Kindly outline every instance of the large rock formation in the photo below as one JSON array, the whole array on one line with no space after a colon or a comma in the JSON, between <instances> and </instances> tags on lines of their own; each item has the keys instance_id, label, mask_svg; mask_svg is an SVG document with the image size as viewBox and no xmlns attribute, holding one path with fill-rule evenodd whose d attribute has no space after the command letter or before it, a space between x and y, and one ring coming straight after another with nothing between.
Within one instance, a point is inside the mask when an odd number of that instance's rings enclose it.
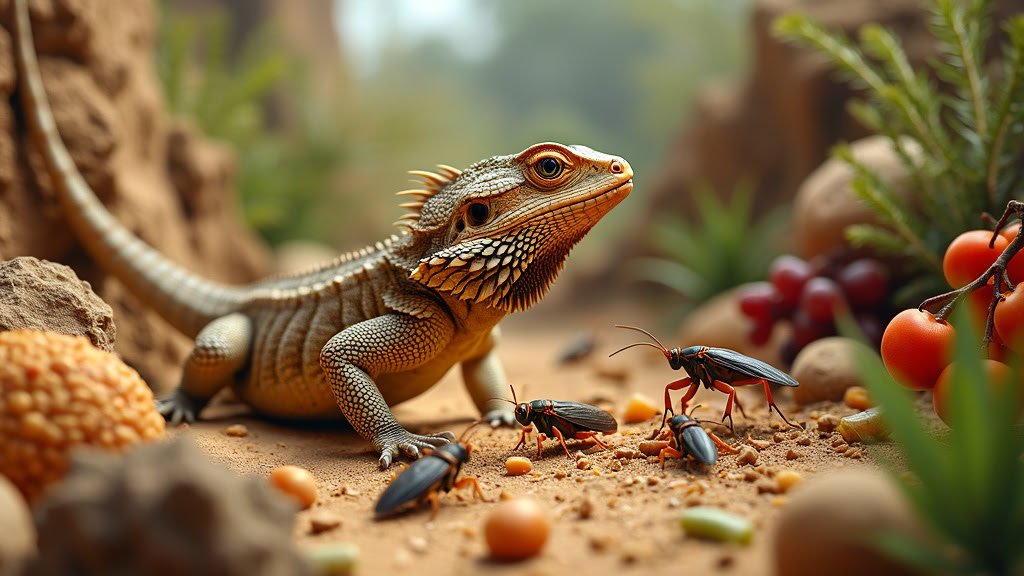
<instances>
[{"instance_id":1,"label":"large rock formation","mask_svg":"<svg viewBox=\"0 0 1024 576\"><path fill-rule=\"evenodd\" d=\"M43 77L63 139L84 177L120 221L175 262L203 275L224 282L249 281L269 267L265 248L238 218L234 196L233 154L168 115L155 75L153 49L157 21L154 2L135 0L38 0L29 3ZM70 233L35 148L30 143L21 108L13 59L9 1L0 0L3 27L0 31L0 92L6 105L0 107L0 259L28 255L68 264L112 306L118 327L117 351L156 388L168 388L176 377L189 342L128 294L122 285L99 270Z\"/></svg>"}]
</instances>

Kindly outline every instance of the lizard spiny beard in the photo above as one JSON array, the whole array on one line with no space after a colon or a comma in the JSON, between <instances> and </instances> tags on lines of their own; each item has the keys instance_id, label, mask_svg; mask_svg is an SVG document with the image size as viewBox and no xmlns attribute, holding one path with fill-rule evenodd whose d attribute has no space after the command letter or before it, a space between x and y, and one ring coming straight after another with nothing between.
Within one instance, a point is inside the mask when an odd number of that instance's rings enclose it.
<instances>
[{"instance_id":1,"label":"lizard spiny beard","mask_svg":"<svg viewBox=\"0 0 1024 576\"><path fill-rule=\"evenodd\" d=\"M511 313L529 308L543 296L562 268L570 250L586 233L590 228L577 229L570 237L551 232L545 233L545 227L528 226L501 238L477 238L448 247L421 261L410 277L430 288L451 293L460 299L488 305Z\"/></svg>"}]
</instances>

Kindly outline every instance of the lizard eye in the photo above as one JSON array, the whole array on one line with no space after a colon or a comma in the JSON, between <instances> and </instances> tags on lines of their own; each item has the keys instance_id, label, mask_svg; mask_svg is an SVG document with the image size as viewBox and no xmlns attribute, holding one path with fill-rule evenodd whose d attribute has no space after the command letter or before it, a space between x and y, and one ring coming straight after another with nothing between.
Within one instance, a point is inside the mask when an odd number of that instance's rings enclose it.
<instances>
[{"instance_id":1,"label":"lizard eye","mask_svg":"<svg viewBox=\"0 0 1024 576\"><path fill-rule=\"evenodd\" d=\"M544 157L535 164L535 170L539 176L545 179L555 179L562 173L563 165L560 161L552 157Z\"/></svg>"},{"instance_id":2,"label":"lizard eye","mask_svg":"<svg viewBox=\"0 0 1024 576\"><path fill-rule=\"evenodd\" d=\"M483 225L487 220L490 214L489 207L485 204L479 202L470 204L467 210L467 215L470 225L475 226Z\"/></svg>"}]
</instances>

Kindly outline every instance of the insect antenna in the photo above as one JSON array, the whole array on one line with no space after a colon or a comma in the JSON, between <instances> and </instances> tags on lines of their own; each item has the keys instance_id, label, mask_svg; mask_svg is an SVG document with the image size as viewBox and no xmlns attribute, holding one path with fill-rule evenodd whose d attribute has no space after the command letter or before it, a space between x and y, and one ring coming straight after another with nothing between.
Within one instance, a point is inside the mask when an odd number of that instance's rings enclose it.
<instances>
[{"instance_id":1,"label":"insect antenna","mask_svg":"<svg viewBox=\"0 0 1024 576\"><path fill-rule=\"evenodd\" d=\"M649 332L641 328L625 325L615 325L615 327L628 329L640 332L646 335L655 341L658 345L648 342L638 342L624 347L610 354L609 357L613 356L623 351L636 346L640 346L644 345L656 348L665 354L669 353L668 349L662 344L658 338Z\"/></svg>"}]
</instances>

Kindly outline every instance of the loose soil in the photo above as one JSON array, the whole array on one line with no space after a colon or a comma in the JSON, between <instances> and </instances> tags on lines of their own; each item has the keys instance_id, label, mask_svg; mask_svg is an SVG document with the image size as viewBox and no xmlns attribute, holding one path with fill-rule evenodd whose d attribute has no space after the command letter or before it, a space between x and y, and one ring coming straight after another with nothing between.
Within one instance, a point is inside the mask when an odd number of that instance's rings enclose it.
<instances>
[{"instance_id":1,"label":"loose soil","mask_svg":"<svg viewBox=\"0 0 1024 576\"><path fill-rule=\"evenodd\" d=\"M318 480L318 501L311 509L298 513L293 536L300 546L311 547L333 542L354 542L361 550L357 574L469 574L480 573L565 574L571 571L590 574L675 573L683 567L694 573L772 574L773 525L789 496L762 491L775 483L770 477L778 470L792 469L807 479L822 471L849 466L870 466L866 452L851 459L832 447L838 433L818 433L815 417L826 412L841 416L855 411L831 402L798 409L784 389L775 396L787 417L806 426L805 432L786 428L777 416L769 417L761 390L745 389L739 395L747 411L746 419L735 410L736 436L719 433L730 444L747 443L747 437L767 442L754 466L738 464L736 455L723 455L714 468L670 459L663 470L655 458L614 458L615 448L635 448L661 419L621 426L619 433L601 438L612 448L606 452L586 442L569 442L574 459L567 458L554 441L547 442L541 461L536 459L536 441L513 453L519 430L479 428L469 438L475 450L462 472L478 477L488 502L474 501L469 491L444 495L435 520L427 507L392 519L375 522L372 510L391 473L377 469L377 454L350 429L342 425L292 426L251 417L244 406L223 400L207 410L202 421L171 433L193 437L212 457L243 473L267 476L277 465L292 464L310 469ZM544 320L558 312L545 304L504 324L501 352L509 379L521 400L543 398L583 401L613 407L617 418L631 395L637 391L660 403L664 384L682 375L670 369L662 356L652 349L639 348L609 359L607 353L636 340L636 335L611 329L612 323L640 321L631 316ZM500 497L521 496L533 498L549 510L552 523L549 542L538 558L510 564L489 561L482 531L484 520ZM465 429L477 415L456 369L429 392L394 409L398 420L417 433ZM678 520L685 506L714 505L751 519L756 533L749 547L686 538ZM562 365L555 358L587 326L598 326L593 354L578 363ZM695 400L705 406L695 416L716 421L724 407L724 394L702 390ZM506 477L504 462L511 454L534 458L534 473L523 476ZM340 527L312 535L311 520L325 516L340 519ZM225 429L241 423L249 430L245 437L229 436Z\"/></svg>"}]
</instances>

